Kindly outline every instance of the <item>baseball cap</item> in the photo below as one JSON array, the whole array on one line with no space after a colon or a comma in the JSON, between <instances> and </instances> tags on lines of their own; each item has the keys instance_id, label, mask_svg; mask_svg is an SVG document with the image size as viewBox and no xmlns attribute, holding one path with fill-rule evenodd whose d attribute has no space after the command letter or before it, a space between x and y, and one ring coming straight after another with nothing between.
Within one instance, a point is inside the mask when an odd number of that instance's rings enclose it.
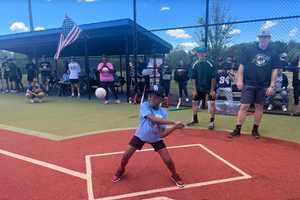
<instances>
[{"instance_id":1,"label":"baseball cap","mask_svg":"<svg viewBox=\"0 0 300 200\"><path fill-rule=\"evenodd\" d=\"M148 94L153 94L157 96L162 97L164 96L164 92L161 86L157 85L152 85L154 86L151 86L148 92L150 93Z\"/></svg>"},{"instance_id":2,"label":"baseball cap","mask_svg":"<svg viewBox=\"0 0 300 200\"><path fill-rule=\"evenodd\" d=\"M197 47L193 50L197 53L204 53L208 52L208 49L205 47Z\"/></svg>"},{"instance_id":3,"label":"baseball cap","mask_svg":"<svg viewBox=\"0 0 300 200\"><path fill-rule=\"evenodd\" d=\"M267 30L261 30L258 35L258 37L271 37L271 33Z\"/></svg>"}]
</instances>

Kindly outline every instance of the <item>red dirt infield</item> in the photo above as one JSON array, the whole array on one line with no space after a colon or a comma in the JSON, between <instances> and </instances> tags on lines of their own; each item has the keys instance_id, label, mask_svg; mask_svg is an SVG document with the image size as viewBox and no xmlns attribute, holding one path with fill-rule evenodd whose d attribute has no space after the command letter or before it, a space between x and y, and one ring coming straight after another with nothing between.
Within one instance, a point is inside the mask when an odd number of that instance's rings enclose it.
<instances>
[{"instance_id":1,"label":"red dirt infield","mask_svg":"<svg viewBox=\"0 0 300 200\"><path fill-rule=\"evenodd\" d=\"M116 131L86 136L59 141L54 141L4 130L0 130L0 200L104 200L123 199L136 200L141 199L208 200L300 200L300 145L298 144L265 138L256 140L249 136L244 136L234 139L229 139L226 132L191 129L184 129L173 133L165 140L178 171L184 180L186 187L182 189L175 187L169 178L169 173L157 154L147 145L131 159L124 177L119 183L111 183L112 176L119 163L121 156L134 132L133 130Z\"/></svg>"}]
</instances>

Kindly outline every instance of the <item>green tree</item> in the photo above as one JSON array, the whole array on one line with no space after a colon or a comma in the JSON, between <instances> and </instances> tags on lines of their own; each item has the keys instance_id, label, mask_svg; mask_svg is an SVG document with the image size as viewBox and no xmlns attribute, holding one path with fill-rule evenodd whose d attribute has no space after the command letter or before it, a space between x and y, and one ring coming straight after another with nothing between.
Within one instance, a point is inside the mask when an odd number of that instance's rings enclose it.
<instances>
[{"instance_id":1,"label":"green tree","mask_svg":"<svg viewBox=\"0 0 300 200\"><path fill-rule=\"evenodd\" d=\"M180 59L181 61L182 59L185 64L190 64L191 60L191 58L189 54L185 51L181 49L175 49L169 53L166 58L166 59L168 63L172 68L176 68L179 65L180 61Z\"/></svg>"},{"instance_id":2,"label":"green tree","mask_svg":"<svg viewBox=\"0 0 300 200\"><path fill-rule=\"evenodd\" d=\"M215 61L221 56L225 49L231 41L231 40L233 36L230 32L234 29L232 25L223 25L221 26L215 26L209 27L208 32L208 47L210 54L211 59ZM220 3L220 1L214 1L211 6L209 22L211 24L215 24L224 23L230 21L229 11L225 6ZM204 46L205 35L204 32L204 28L200 28L199 30L195 32L194 38L196 42L199 46ZM204 24L204 19L200 18L198 21L199 24Z\"/></svg>"}]
</instances>

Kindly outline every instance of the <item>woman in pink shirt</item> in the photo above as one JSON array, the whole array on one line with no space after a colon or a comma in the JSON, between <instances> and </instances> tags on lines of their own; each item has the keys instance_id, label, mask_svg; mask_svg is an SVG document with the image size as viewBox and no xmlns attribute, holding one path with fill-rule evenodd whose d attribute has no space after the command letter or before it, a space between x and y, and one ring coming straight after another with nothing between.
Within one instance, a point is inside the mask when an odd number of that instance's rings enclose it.
<instances>
[{"instance_id":1,"label":"woman in pink shirt","mask_svg":"<svg viewBox=\"0 0 300 200\"><path fill-rule=\"evenodd\" d=\"M97 71L99 72L101 85L104 87L107 92L107 94L105 98L105 102L103 103L107 104L109 103L108 98L109 90L112 92L115 97L115 101L118 105L120 102L120 101L114 87L114 67L112 63L108 62L107 58L104 56L103 55L101 63L99 63L97 67Z\"/></svg>"}]
</instances>

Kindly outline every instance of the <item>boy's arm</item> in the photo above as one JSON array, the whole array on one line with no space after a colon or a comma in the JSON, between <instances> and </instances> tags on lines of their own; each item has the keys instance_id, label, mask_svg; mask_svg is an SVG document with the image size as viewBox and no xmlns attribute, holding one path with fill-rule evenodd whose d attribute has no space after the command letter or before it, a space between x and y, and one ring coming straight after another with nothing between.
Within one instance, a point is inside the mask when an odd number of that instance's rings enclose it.
<instances>
[{"instance_id":1,"label":"boy's arm","mask_svg":"<svg viewBox=\"0 0 300 200\"><path fill-rule=\"evenodd\" d=\"M158 117L154 117L156 116L149 114L151 115L147 115L146 118L150 120L151 122L161 125L175 125L176 123L176 122L164 119Z\"/></svg>"},{"instance_id":2,"label":"boy's arm","mask_svg":"<svg viewBox=\"0 0 300 200\"><path fill-rule=\"evenodd\" d=\"M170 133L171 134L174 130L179 129L180 129L184 128L184 125L180 122L176 122L176 124L172 127L168 129L164 128L162 128L160 129L160 133L159 133L161 138L167 137Z\"/></svg>"}]
</instances>

